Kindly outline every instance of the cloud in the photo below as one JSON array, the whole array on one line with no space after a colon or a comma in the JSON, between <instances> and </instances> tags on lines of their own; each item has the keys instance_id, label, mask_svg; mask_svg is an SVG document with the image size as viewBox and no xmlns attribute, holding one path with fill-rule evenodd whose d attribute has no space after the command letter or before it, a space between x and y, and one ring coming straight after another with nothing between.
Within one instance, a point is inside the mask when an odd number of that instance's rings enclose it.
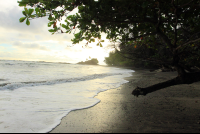
<instances>
[{"instance_id":1,"label":"cloud","mask_svg":"<svg viewBox=\"0 0 200 134\"><path fill-rule=\"evenodd\" d=\"M0 27L3 27L5 29L10 30L8 31L17 30L29 32L34 31L36 32L39 31L40 27L37 26L42 26L46 25L45 20L46 18L41 19L37 21L37 25L34 21L31 27L26 26L26 24L22 23L19 22L19 18L23 17L24 15L22 14L22 10L24 10L16 6L15 6L9 10L5 11L7 12L1 11L0 12Z\"/></svg>"},{"instance_id":2,"label":"cloud","mask_svg":"<svg viewBox=\"0 0 200 134\"><path fill-rule=\"evenodd\" d=\"M21 23L19 22L19 18L23 17L22 11L24 7L19 7L16 0L7 0L5 3L5 0L0 0L1 5L0 6L0 45L0 59L4 58L5 59L33 60L52 61L65 61L71 63L76 63L80 61L84 60L90 56L97 56L101 49L96 50L87 48L82 48L86 42L81 42L78 44L72 44L71 39L75 36L72 34L67 34L65 33L61 34L57 34L57 33L53 35L47 30L52 28L47 26L48 21L47 17L34 19L29 22L31 23L28 27L25 22ZM96 46L96 44L92 44L91 46ZM68 47L72 45L74 47ZM73 11L76 12L78 11Z\"/></svg>"},{"instance_id":3,"label":"cloud","mask_svg":"<svg viewBox=\"0 0 200 134\"><path fill-rule=\"evenodd\" d=\"M12 4L9 8L9 6L5 4L4 7L1 5L0 12L0 24L1 36L0 38L5 40L5 36L7 38L13 38L7 40L19 40L17 41L24 40L31 40L29 41L36 40L45 41L50 40L54 40L62 42L63 41L70 41L71 43L71 39L74 37L73 34L64 34L66 33L61 34L57 33L53 35L47 30L51 29L52 28L47 26L48 22L48 17L39 18L30 20L30 24L31 23L28 27L25 23L25 21L21 23L19 21L20 18L24 16L22 13L23 9L24 11L23 7L19 7L17 2L14 0L8 0L11 1L16 4ZM1 39L0 42L1 44ZM8 35L9 33L9 37Z\"/></svg>"},{"instance_id":4,"label":"cloud","mask_svg":"<svg viewBox=\"0 0 200 134\"><path fill-rule=\"evenodd\" d=\"M49 49L44 46L34 43L25 43L17 41L13 43L13 46L22 48L27 49L35 49L47 51L51 51Z\"/></svg>"}]
</instances>

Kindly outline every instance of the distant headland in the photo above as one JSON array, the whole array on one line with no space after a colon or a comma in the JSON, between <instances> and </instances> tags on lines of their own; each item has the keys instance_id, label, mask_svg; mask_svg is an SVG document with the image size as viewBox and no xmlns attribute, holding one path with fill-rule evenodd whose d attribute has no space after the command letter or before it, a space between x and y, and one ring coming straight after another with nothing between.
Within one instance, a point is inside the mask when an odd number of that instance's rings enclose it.
<instances>
[{"instance_id":1,"label":"distant headland","mask_svg":"<svg viewBox=\"0 0 200 134\"><path fill-rule=\"evenodd\" d=\"M92 60L88 60L84 62L82 61L77 63L77 64L90 65L98 65L98 60L95 58L90 59Z\"/></svg>"}]
</instances>

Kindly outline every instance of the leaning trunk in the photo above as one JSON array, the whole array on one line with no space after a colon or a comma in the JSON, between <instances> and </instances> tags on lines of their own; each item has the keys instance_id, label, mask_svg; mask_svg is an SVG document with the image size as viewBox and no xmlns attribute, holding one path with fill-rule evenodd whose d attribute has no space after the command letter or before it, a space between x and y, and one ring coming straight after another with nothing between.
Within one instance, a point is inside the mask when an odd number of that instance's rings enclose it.
<instances>
[{"instance_id":1,"label":"leaning trunk","mask_svg":"<svg viewBox=\"0 0 200 134\"><path fill-rule=\"evenodd\" d=\"M156 84L145 88L137 87L132 91L132 93L134 96L145 95L152 92L168 87L180 84L190 84L194 82L200 81L200 72L184 73L183 72L179 70L180 71L178 76L177 77L167 81Z\"/></svg>"},{"instance_id":2,"label":"leaning trunk","mask_svg":"<svg viewBox=\"0 0 200 134\"><path fill-rule=\"evenodd\" d=\"M174 57L173 64L176 69L178 73L178 76L176 78L163 82L157 84L144 88L136 87L132 92L132 94L136 96L141 95L145 95L152 92L165 88L171 86L181 84L190 84L197 81L200 81L200 72L186 73L183 67L179 65L179 57Z\"/></svg>"}]
</instances>

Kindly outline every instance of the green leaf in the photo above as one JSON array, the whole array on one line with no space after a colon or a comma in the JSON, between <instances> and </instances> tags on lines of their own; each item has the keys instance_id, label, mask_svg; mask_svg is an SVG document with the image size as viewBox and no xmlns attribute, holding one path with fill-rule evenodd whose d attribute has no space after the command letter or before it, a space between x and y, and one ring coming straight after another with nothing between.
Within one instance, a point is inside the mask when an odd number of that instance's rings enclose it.
<instances>
[{"instance_id":1,"label":"green leaf","mask_svg":"<svg viewBox=\"0 0 200 134\"><path fill-rule=\"evenodd\" d=\"M62 24L61 26L67 30L67 29L71 29L66 25Z\"/></svg>"},{"instance_id":2,"label":"green leaf","mask_svg":"<svg viewBox=\"0 0 200 134\"><path fill-rule=\"evenodd\" d=\"M91 39L90 40L90 41L95 42L95 39L93 38Z\"/></svg>"},{"instance_id":3,"label":"green leaf","mask_svg":"<svg viewBox=\"0 0 200 134\"><path fill-rule=\"evenodd\" d=\"M29 25L30 25L30 22L28 18L27 17L26 24Z\"/></svg>"},{"instance_id":4,"label":"green leaf","mask_svg":"<svg viewBox=\"0 0 200 134\"><path fill-rule=\"evenodd\" d=\"M27 17L22 17L18 20L21 22L23 22L26 18Z\"/></svg>"},{"instance_id":5,"label":"green leaf","mask_svg":"<svg viewBox=\"0 0 200 134\"><path fill-rule=\"evenodd\" d=\"M54 24L54 22L49 22L48 25L48 27L52 27L50 26Z\"/></svg>"},{"instance_id":6,"label":"green leaf","mask_svg":"<svg viewBox=\"0 0 200 134\"><path fill-rule=\"evenodd\" d=\"M29 14L29 12L27 8L23 8L25 9L25 13L28 14Z\"/></svg>"},{"instance_id":7,"label":"green leaf","mask_svg":"<svg viewBox=\"0 0 200 134\"><path fill-rule=\"evenodd\" d=\"M22 2L20 2L18 1L20 7L25 6L26 6L26 3Z\"/></svg>"},{"instance_id":8,"label":"green leaf","mask_svg":"<svg viewBox=\"0 0 200 134\"><path fill-rule=\"evenodd\" d=\"M52 24L48 23L48 27L51 27Z\"/></svg>"},{"instance_id":9,"label":"green leaf","mask_svg":"<svg viewBox=\"0 0 200 134\"><path fill-rule=\"evenodd\" d=\"M71 31L69 30L67 30L66 33L71 33Z\"/></svg>"},{"instance_id":10,"label":"green leaf","mask_svg":"<svg viewBox=\"0 0 200 134\"><path fill-rule=\"evenodd\" d=\"M50 29L47 31L51 32L55 32L55 30L54 29Z\"/></svg>"},{"instance_id":11,"label":"green leaf","mask_svg":"<svg viewBox=\"0 0 200 134\"><path fill-rule=\"evenodd\" d=\"M28 13L29 16L33 13L34 9L30 9L29 8Z\"/></svg>"},{"instance_id":12,"label":"green leaf","mask_svg":"<svg viewBox=\"0 0 200 134\"><path fill-rule=\"evenodd\" d=\"M101 43L100 42L100 47L103 47Z\"/></svg>"},{"instance_id":13,"label":"green leaf","mask_svg":"<svg viewBox=\"0 0 200 134\"><path fill-rule=\"evenodd\" d=\"M34 15L29 16L32 18L33 18L37 17Z\"/></svg>"},{"instance_id":14,"label":"green leaf","mask_svg":"<svg viewBox=\"0 0 200 134\"><path fill-rule=\"evenodd\" d=\"M40 11L39 8L35 8L35 11L38 12Z\"/></svg>"},{"instance_id":15,"label":"green leaf","mask_svg":"<svg viewBox=\"0 0 200 134\"><path fill-rule=\"evenodd\" d=\"M50 14L48 18L51 22L53 19L52 15Z\"/></svg>"},{"instance_id":16,"label":"green leaf","mask_svg":"<svg viewBox=\"0 0 200 134\"><path fill-rule=\"evenodd\" d=\"M46 13L46 12L43 8L41 11L42 13Z\"/></svg>"},{"instance_id":17,"label":"green leaf","mask_svg":"<svg viewBox=\"0 0 200 134\"><path fill-rule=\"evenodd\" d=\"M27 16L27 15L25 11L22 11L23 15Z\"/></svg>"}]
</instances>

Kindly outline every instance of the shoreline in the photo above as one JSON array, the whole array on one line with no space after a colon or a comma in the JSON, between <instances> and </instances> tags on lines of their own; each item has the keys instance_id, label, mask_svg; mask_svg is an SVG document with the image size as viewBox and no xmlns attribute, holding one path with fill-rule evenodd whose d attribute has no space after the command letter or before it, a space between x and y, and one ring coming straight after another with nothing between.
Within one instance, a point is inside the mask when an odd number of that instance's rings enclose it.
<instances>
[{"instance_id":1,"label":"shoreline","mask_svg":"<svg viewBox=\"0 0 200 134\"><path fill-rule=\"evenodd\" d=\"M136 97L131 94L132 91L136 86L145 87L161 82L174 78L178 74L175 72L151 72L147 69L134 69L133 75L124 79L130 82L121 85L120 87L101 92L93 98L97 98L101 100L100 102L90 108L72 111L62 119L61 123L56 127L48 133L108 133L112 132L117 133L146 133L150 132L161 133L167 132L176 133L190 133L188 132L199 133L200 131L200 82L196 82L192 84L185 84L177 85L169 87L150 93L145 96L140 96Z\"/></svg>"}]
</instances>

